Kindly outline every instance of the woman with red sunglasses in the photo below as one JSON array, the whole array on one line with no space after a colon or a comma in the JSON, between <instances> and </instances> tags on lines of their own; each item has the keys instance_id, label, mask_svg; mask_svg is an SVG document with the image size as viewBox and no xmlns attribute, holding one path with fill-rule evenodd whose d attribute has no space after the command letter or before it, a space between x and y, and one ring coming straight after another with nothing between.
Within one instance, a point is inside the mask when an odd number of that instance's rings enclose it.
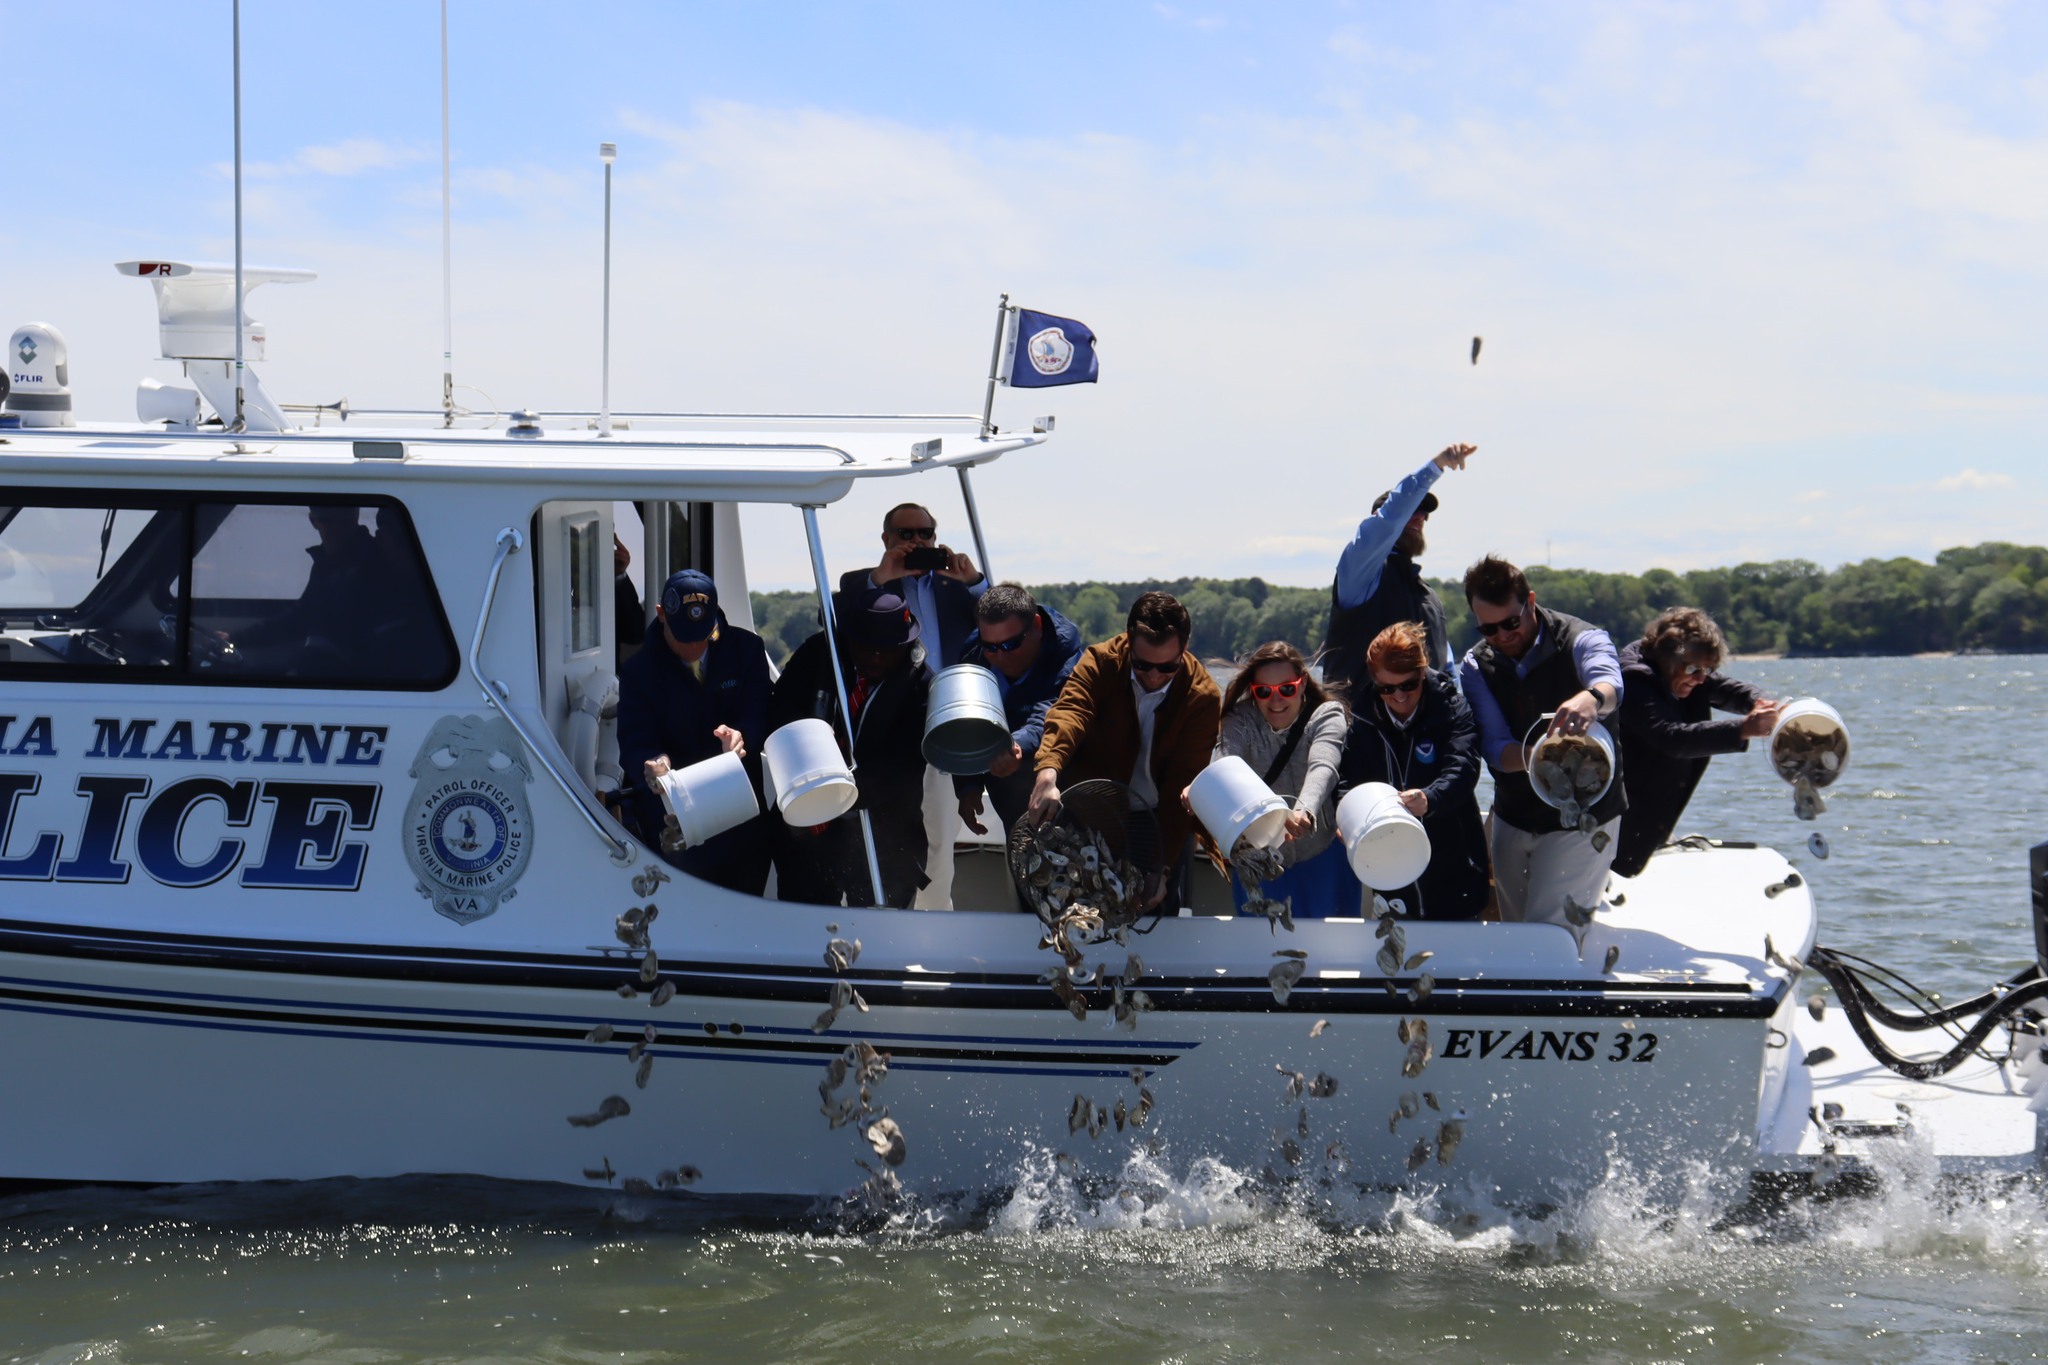
<instances>
[{"instance_id":1,"label":"woman with red sunglasses","mask_svg":"<svg viewBox=\"0 0 2048 1365\"><path fill-rule=\"evenodd\" d=\"M1432 845L1429 865L1414 885L1382 893L1390 900L1400 900L1407 915L1434 920L1473 920L1481 917L1490 895L1490 860L1475 791L1481 764L1478 722L1449 675L1426 667L1426 633L1419 623L1398 623L1385 628L1366 649L1366 668L1339 772L1339 796L1365 781L1394 786L1407 810L1421 820Z\"/></svg>"},{"instance_id":2,"label":"woman with red sunglasses","mask_svg":"<svg viewBox=\"0 0 2048 1365\"><path fill-rule=\"evenodd\" d=\"M1287 820L1287 840L1278 851L1284 871L1279 878L1263 883L1263 894L1274 899L1292 898L1292 914L1299 919L1358 914L1363 890L1334 841L1334 791L1349 716L1343 703L1331 697L1312 674L1302 653L1289 643L1274 641L1260 646L1243 660L1227 688L1217 748L1219 756L1240 756L1291 807ZM1233 878L1233 898L1241 912L1249 898L1246 889Z\"/></svg>"}]
</instances>

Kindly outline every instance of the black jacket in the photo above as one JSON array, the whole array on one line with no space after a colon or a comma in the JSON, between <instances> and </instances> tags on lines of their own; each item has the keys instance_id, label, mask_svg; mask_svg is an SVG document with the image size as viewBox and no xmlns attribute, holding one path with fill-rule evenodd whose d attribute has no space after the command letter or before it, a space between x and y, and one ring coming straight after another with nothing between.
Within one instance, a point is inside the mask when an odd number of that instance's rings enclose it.
<instances>
[{"instance_id":1,"label":"black jacket","mask_svg":"<svg viewBox=\"0 0 2048 1365\"><path fill-rule=\"evenodd\" d=\"M1712 755L1747 751L1747 741L1741 734L1742 720L1762 695L1753 687L1715 672L1708 673L1685 700L1675 697L1654 662L1645 658L1641 641L1623 647L1619 655L1624 683L1619 732L1625 756L1623 778L1628 798L1612 870L1631 877L1641 872L1651 855L1671 837ZM1738 713L1733 719L1714 719L1714 710Z\"/></svg>"},{"instance_id":2,"label":"black jacket","mask_svg":"<svg viewBox=\"0 0 2048 1365\"><path fill-rule=\"evenodd\" d=\"M915 850L921 864L924 852L923 797L925 762L922 752L923 729L932 673L914 648L901 668L875 686L856 723L853 756L862 807L870 811L878 843L893 842ZM845 739L833 672L824 631L813 634L792 654L774 688L769 710L770 733L797 719L818 718L830 722L844 747ZM842 663L849 696L855 687L855 672L850 660Z\"/></svg>"},{"instance_id":3,"label":"black jacket","mask_svg":"<svg viewBox=\"0 0 2048 1365\"><path fill-rule=\"evenodd\" d=\"M760 797L761 776L759 755L770 729L768 719L771 683L765 646L757 634L725 623L721 612L719 635L705 654L703 682L670 650L666 628L657 622L647 633L641 647L621 666L618 723L620 763L644 840L657 845L666 813L658 794L646 786L642 768L648 759L664 753L675 769L715 756L723 749L711 732L723 724L741 732L746 744L745 767ZM692 875L759 895L766 872L765 823L761 817L668 860Z\"/></svg>"},{"instance_id":4,"label":"black jacket","mask_svg":"<svg viewBox=\"0 0 2048 1365\"><path fill-rule=\"evenodd\" d=\"M1481 765L1477 720L1447 673L1426 670L1420 710L1407 728L1398 727L1375 694L1356 708L1339 771L1339 796L1366 782L1383 782L1399 790L1414 788L1424 791L1430 801L1422 822L1431 840L1431 861L1414 886L1382 895L1405 900L1410 913L1426 919L1478 919L1489 897L1490 865L1484 829L1474 793Z\"/></svg>"},{"instance_id":5,"label":"black jacket","mask_svg":"<svg viewBox=\"0 0 2048 1365\"><path fill-rule=\"evenodd\" d=\"M939 640L925 639L921 641L930 659L940 661L938 665L958 660L970 637L976 634L976 595L965 585L951 578L932 573L938 617ZM868 587L872 569L854 569L842 574L839 591L848 597ZM900 579L873 585L898 594L908 603L911 599L910 584Z\"/></svg>"}]
</instances>

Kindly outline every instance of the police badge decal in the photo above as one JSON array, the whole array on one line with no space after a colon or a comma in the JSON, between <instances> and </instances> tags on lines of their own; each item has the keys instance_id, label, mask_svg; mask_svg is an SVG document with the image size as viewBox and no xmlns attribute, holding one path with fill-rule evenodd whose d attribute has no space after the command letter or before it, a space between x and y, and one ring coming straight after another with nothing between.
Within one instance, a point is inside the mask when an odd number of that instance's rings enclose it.
<instances>
[{"instance_id":1,"label":"police badge decal","mask_svg":"<svg viewBox=\"0 0 2048 1365\"><path fill-rule=\"evenodd\" d=\"M533 838L526 789L532 773L517 732L503 717L445 716L435 723L408 771L417 780L405 823L405 852L423 894L439 914L465 925L494 913L501 901L511 899L531 858Z\"/></svg>"}]
</instances>

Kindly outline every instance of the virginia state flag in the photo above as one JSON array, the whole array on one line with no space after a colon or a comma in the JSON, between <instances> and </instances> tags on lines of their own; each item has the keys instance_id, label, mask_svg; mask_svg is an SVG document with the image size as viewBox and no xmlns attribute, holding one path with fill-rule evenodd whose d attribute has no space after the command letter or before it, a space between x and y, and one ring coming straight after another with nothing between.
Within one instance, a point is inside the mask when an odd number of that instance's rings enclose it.
<instances>
[{"instance_id":1,"label":"virginia state flag","mask_svg":"<svg viewBox=\"0 0 2048 1365\"><path fill-rule=\"evenodd\" d=\"M1081 322L1018 308L1007 383L1013 387L1043 387L1098 382L1098 365L1094 332Z\"/></svg>"}]
</instances>

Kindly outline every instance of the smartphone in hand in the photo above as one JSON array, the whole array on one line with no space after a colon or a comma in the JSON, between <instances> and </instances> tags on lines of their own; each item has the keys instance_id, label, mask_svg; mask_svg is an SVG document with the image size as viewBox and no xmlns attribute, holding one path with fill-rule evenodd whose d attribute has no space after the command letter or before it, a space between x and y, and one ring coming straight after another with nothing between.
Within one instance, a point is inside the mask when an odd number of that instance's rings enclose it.
<instances>
[{"instance_id":1,"label":"smartphone in hand","mask_svg":"<svg viewBox=\"0 0 2048 1365\"><path fill-rule=\"evenodd\" d=\"M934 571L946 569L951 561L951 555L946 549L938 547L920 547L910 550L904 557L903 563L906 569L914 571Z\"/></svg>"}]
</instances>

